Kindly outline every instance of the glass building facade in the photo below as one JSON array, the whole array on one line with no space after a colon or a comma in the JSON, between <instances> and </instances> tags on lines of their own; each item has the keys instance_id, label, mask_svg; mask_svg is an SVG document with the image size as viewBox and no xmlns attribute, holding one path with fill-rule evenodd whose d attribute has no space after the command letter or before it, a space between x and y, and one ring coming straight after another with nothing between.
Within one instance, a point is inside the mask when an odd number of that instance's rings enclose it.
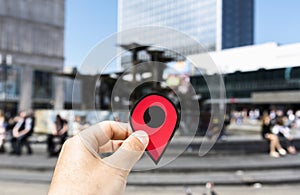
<instances>
[{"instance_id":1,"label":"glass building facade","mask_svg":"<svg viewBox=\"0 0 300 195\"><path fill-rule=\"evenodd\" d=\"M254 4L253 0L223 0L222 5L222 49L230 48L240 46L250 45L253 44L254 37L253 36L254 29L253 27L254 20L253 22L254 16Z\"/></svg>"},{"instance_id":2,"label":"glass building facade","mask_svg":"<svg viewBox=\"0 0 300 195\"><path fill-rule=\"evenodd\" d=\"M145 26L161 26L170 27L180 31L190 36L198 41L206 50L211 51L246 45L253 44L253 4L254 4L253 0L192 0L178 1L170 0L158 1L136 0L119 0L118 30L122 31L127 29ZM193 46L175 38L173 47L179 50L185 55L198 53L202 51L193 50ZM136 36L143 36L131 34L119 38L119 43L123 43L134 42ZM153 42L163 41L165 36L171 36L167 35L147 34L147 41L156 40ZM148 43L140 43L144 44Z\"/></svg>"},{"instance_id":3,"label":"glass building facade","mask_svg":"<svg viewBox=\"0 0 300 195\"><path fill-rule=\"evenodd\" d=\"M21 70L19 67L11 65L12 66L5 66L1 65L0 68L0 101L9 100L15 100L19 98L20 94L20 84Z\"/></svg>"},{"instance_id":4,"label":"glass building facade","mask_svg":"<svg viewBox=\"0 0 300 195\"><path fill-rule=\"evenodd\" d=\"M226 89L226 94L227 98L251 98L252 93L257 92L273 92L300 91L300 66L296 66L298 67L293 67L273 69L268 70L264 69L260 69L256 71L241 72L239 71L232 73L226 74L223 76ZM202 98L205 100L210 98L210 92L206 83L206 79L214 79L214 75L207 75L205 79L200 75L196 76L192 76L190 79L193 86L197 94L201 94ZM271 100L266 99L265 101L266 103ZM275 100L277 98L274 96Z\"/></svg>"}]
</instances>

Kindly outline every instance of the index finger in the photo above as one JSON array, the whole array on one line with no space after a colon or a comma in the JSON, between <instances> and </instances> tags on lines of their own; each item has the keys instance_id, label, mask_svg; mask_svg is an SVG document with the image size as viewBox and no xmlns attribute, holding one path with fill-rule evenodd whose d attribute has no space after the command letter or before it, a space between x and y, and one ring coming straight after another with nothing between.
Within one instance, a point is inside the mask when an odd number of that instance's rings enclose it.
<instances>
[{"instance_id":1,"label":"index finger","mask_svg":"<svg viewBox=\"0 0 300 195\"><path fill-rule=\"evenodd\" d=\"M98 153L99 151L99 147L100 147L108 142L108 141L113 140L125 140L132 132L132 131L129 124L127 123L118 122L114 121L103 121L86 129L82 131L78 134L81 139L87 147L92 149Z\"/></svg>"}]
</instances>

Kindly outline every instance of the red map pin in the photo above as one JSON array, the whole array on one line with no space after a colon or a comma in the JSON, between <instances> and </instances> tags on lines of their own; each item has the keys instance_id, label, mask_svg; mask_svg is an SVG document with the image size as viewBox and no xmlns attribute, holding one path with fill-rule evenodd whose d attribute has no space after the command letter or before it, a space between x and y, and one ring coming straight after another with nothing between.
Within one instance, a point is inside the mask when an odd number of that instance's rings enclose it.
<instances>
[{"instance_id":1,"label":"red map pin","mask_svg":"<svg viewBox=\"0 0 300 195\"><path fill-rule=\"evenodd\" d=\"M137 103L136 103L131 111L130 116L130 123L133 131L142 130L146 132L149 136L149 143L146 149L147 152L153 161L157 164L161 158L169 142L172 138L177 127L179 123L179 115L175 106L172 101L165 97L159 94L150 94L140 99Z\"/></svg>"}]
</instances>

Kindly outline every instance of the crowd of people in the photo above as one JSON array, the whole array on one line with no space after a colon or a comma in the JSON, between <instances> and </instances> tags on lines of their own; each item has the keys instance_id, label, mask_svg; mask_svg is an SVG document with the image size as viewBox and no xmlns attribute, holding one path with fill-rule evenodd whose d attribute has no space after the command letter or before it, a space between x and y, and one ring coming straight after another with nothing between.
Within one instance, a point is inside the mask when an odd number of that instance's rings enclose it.
<instances>
[{"instance_id":1,"label":"crowd of people","mask_svg":"<svg viewBox=\"0 0 300 195\"><path fill-rule=\"evenodd\" d=\"M297 111L295 116L292 110L288 110L285 115L282 110L272 110L268 113L264 113L262 119L262 137L270 142L270 156L277 158L286 155L288 151L291 154L296 154L296 148L294 144L293 143L293 137L290 132L292 127L293 128L297 127L297 123L299 119L300 112L298 111ZM284 141L286 146L286 150L281 146L280 141L280 139Z\"/></svg>"},{"instance_id":2,"label":"crowd of people","mask_svg":"<svg viewBox=\"0 0 300 195\"><path fill-rule=\"evenodd\" d=\"M260 122L260 120L264 117L265 113L262 113L260 109L256 108L251 109L249 110L245 108L239 111L235 110L231 110L230 115L231 123L234 123L238 125L242 125L246 123L255 123ZM295 128L300 129L300 110L295 111L295 112L291 109L286 110L286 112L282 111L285 109L280 109L272 108L268 113L271 119L272 120L273 120L278 116L283 116L285 119L285 125L287 125L291 127L291 128Z\"/></svg>"},{"instance_id":3,"label":"crowd of people","mask_svg":"<svg viewBox=\"0 0 300 195\"><path fill-rule=\"evenodd\" d=\"M270 156L277 158L285 155L288 153L292 154L296 154L297 150L293 142L293 137L291 134L291 129L295 129L300 130L300 109L295 112L291 109L284 111L284 109L279 109L273 108L266 112L266 111L262 113L258 108L248 110L244 109L240 111L232 110L230 116L231 120L230 122L238 125L251 124L261 124L261 132L262 138L269 142L269 146ZM285 149L282 147L281 142L287 148Z\"/></svg>"},{"instance_id":4,"label":"crowd of people","mask_svg":"<svg viewBox=\"0 0 300 195\"><path fill-rule=\"evenodd\" d=\"M0 109L0 153L8 152L12 155L21 155L24 146L27 150L27 154L29 155L33 154L29 138L33 134L35 123L35 118L33 112L20 111L18 116L6 120L4 114ZM57 114L54 122L55 126L47 136L46 142L47 146L47 150L49 157L56 157L60 152L62 146L68 137L68 121ZM75 116L73 124L73 134L75 134L87 127L87 124L82 124L80 116ZM4 144L6 140L10 142L10 149L5 148Z\"/></svg>"},{"instance_id":5,"label":"crowd of people","mask_svg":"<svg viewBox=\"0 0 300 195\"><path fill-rule=\"evenodd\" d=\"M270 156L277 158L286 155L287 153L294 154L297 152L296 148L293 142L293 137L290 132L292 128L296 129L296 128L300 129L300 110L294 112L290 109L285 112L280 109L272 109L267 112L261 113L259 109L251 109L248 111L244 109L241 111L232 111L227 114L224 121L224 125L223 129L219 135L219 139L226 135L225 130L230 123L242 124L250 120L256 121L257 124L261 124L261 132L262 138L268 141L269 143ZM33 112L20 111L18 116L6 120L2 111L0 109L0 153L8 152L13 155L22 155L22 147L26 147L28 156L33 153L33 151L30 145L29 137L33 134L33 130L35 125L35 118ZM69 128L68 121L58 114L57 114L54 122L55 126L47 135L46 143L47 145L47 150L49 157L54 157L58 155L63 144L69 136L68 132ZM73 134L76 134L89 126L89 124L85 123L81 120L81 116L75 116L71 126ZM4 148L4 140L10 141L10 150ZM282 142L286 149L281 146ZM114 119L117 121L120 119L116 118Z\"/></svg>"}]
</instances>

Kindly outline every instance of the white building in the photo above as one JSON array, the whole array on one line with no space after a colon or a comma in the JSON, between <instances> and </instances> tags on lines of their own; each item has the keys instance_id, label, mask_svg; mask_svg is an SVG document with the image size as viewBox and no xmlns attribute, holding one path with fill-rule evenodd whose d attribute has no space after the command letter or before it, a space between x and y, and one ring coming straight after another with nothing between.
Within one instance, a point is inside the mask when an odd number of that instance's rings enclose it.
<instances>
[{"instance_id":1,"label":"white building","mask_svg":"<svg viewBox=\"0 0 300 195\"><path fill-rule=\"evenodd\" d=\"M244 72L249 71L255 71L261 69L269 69L284 68L291 67L300 66L300 43L291 44L283 45L279 45L276 43L272 42L268 43L242 47L227 49L220 51L204 53L205 54L198 54L187 56L190 60L201 66L200 68L206 71L207 74L212 74L216 73L214 69L201 63L205 59L207 58L207 54L211 58L216 66L222 74L232 73L238 71Z\"/></svg>"},{"instance_id":2,"label":"white building","mask_svg":"<svg viewBox=\"0 0 300 195\"><path fill-rule=\"evenodd\" d=\"M279 45L275 43L267 43L257 45L228 49L221 51L198 54L187 56L188 60L192 62L200 69L202 74L206 74L208 76L216 74L222 74L224 79L227 98L227 103L243 103L266 104L300 104L300 43L289 44L285 45ZM207 90L205 91L205 85L201 79L201 75L194 76L194 83L196 90L201 94L208 94ZM212 63L208 65L206 64L208 57Z\"/></svg>"}]
</instances>

